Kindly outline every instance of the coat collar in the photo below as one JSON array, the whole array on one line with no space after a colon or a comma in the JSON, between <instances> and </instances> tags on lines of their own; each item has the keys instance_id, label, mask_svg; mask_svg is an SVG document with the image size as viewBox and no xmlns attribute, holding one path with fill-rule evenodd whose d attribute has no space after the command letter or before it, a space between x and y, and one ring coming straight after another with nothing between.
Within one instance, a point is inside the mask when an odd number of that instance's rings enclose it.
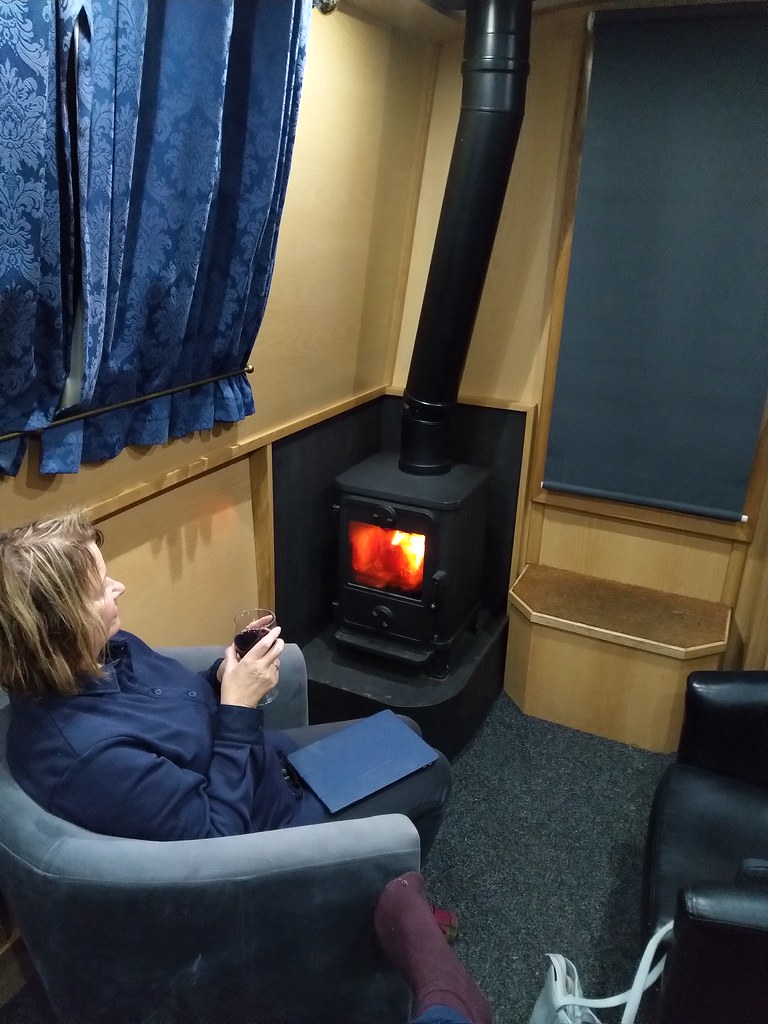
<instances>
[{"instance_id":1,"label":"coat collar","mask_svg":"<svg viewBox=\"0 0 768 1024\"><path fill-rule=\"evenodd\" d=\"M83 676L81 680L81 693L91 695L120 693L120 688L117 676L117 667L123 658L130 658L130 651L127 641L121 638L119 632L107 645L104 652L103 673L100 677L92 676Z\"/></svg>"}]
</instances>

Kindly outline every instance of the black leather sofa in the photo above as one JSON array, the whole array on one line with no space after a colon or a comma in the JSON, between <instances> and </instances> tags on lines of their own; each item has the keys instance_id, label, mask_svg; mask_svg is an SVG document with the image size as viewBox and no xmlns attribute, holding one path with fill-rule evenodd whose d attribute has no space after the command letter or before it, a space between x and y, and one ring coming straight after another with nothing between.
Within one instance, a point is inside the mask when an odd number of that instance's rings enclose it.
<instances>
[{"instance_id":1,"label":"black leather sofa","mask_svg":"<svg viewBox=\"0 0 768 1024\"><path fill-rule=\"evenodd\" d=\"M667 961L652 1012L656 1024L766 1024L768 1020L768 672L697 672L688 678L683 728L676 761L667 769L656 791L648 829L644 867L643 916L647 936L674 917L674 932L667 948Z\"/></svg>"}]
</instances>

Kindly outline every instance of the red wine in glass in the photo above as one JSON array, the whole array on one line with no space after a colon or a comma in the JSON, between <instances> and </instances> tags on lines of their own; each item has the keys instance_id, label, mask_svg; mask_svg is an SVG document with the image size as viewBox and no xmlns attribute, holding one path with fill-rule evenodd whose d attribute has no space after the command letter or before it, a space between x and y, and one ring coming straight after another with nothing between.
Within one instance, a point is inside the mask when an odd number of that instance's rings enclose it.
<instances>
[{"instance_id":1,"label":"red wine in glass","mask_svg":"<svg viewBox=\"0 0 768 1024\"><path fill-rule=\"evenodd\" d=\"M238 654L242 656L248 651L261 639L269 632L268 628L256 626L252 626L240 631L234 636L234 644Z\"/></svg>"},{"instance_id":2,"label":"red wine in glass","mask_svg":"<svg viewBox=\"0 0 768 1024\"><path fill-rule=\"evenodd\" d=\"M236 615L234 621L234 644L238 655L242 657L247 652L275 626L275 616L272 610L264 608L246 608Z\"/></svg>"}]
</instances>

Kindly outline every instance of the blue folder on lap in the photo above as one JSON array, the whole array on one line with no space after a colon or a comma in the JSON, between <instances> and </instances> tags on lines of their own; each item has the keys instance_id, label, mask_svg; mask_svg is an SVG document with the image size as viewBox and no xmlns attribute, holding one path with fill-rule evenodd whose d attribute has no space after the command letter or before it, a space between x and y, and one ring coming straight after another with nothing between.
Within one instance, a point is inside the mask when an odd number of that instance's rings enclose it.
<instances>
[{"instance_id":1,"label":"blue folder on lap","mask_svg":"<svg viewBox=\"0 0 768 1024\"><path fill-rule=\"evenodd\" d=\"M385 710L350 725L288 755L288 759L298 773L332 814L434 762L439 754L390 710Z\"/></svg>"}]
</instances>

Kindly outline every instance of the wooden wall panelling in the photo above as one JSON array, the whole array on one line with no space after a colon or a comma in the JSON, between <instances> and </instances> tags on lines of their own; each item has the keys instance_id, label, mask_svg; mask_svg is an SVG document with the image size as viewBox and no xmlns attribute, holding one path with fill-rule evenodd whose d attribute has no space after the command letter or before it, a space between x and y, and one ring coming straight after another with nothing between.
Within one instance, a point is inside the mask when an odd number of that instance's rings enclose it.
<instances>
[{"instance_id":1,"label":"wooden wall panelling","mask_svg":"<svg viewBox=\"0 0 768 1024\"><path fill-rule=\"evenodd\" d=\"M571 138L578 95L578 74L584 42L587 11L572 10L553 14L533 15L529 74L526 96L526 109L508 187L462 383L462 393L487 394L516 401L538 403L540 399L553 286L561 227L560 213L567 184Z\"/></svg>"},{"instance_id":2,"label":"wooden wall panelling","mask_svg":"<svg viewBox=\"0 0 768 1024\"><path fill-rule=\"evenodd\" d=\"M573 235L573 228L578 190L580 158L586 115L591 59L592 38L584 21L581 29L580 64L576 74L576 91L572 114L573 125L564 159L566 169L561 201L559 233L556 247L554 277L550 300L548 335L542 347L545 355L540 401L540 408L533 460L531 496L535 497L541 494L547 443L554 391L560 340L562 329Z\"/></svg>"},{"instance_id":3,"label":"wooden wall panelling","mask_svg":"<svg viewBox=\"0 0 768 1024\"><path fill-rule=\"evenodd\" d=\"M565 180L579 59L586 11L567 11L533 17L530 73L527 90L526 112L461 387L461 400L478 395L530 405L539 403L550 297L557 248L561 199ZM442 48L398 350L393 383L399 389L405 386L460 111L462 42L457 39Z\"/></svg>"},{"instance_id":4,"label":"wooden wall panelling","mask_svg":"<svg viewBox=\"0 0 768 1024\"><path fill-rule=\"evenodd\" d=\"M738 598L744 571L749 545L742 542L733 542L730 547L720 600L730 607L734 607Z\"/></svg>"},{"instance_id":5,"label":"wooden wall panelling","mask_svg":"<svg viewBox=\"0 0 768 1024\"><path fill-rule=\"evenodd\" d=\"M5 1006L24 986L34 975L34 970L19 931L15 925L6 902L0 894L0 1007Z\"/></svg>"},{"instance_id":6,"label":"wooden wall panelling","mask_svg":"<svg viewBox=\"0 0 768 1024\"><path fill-rule=\"evenodd\" d=\"M463 12L444 11L437 3L432 3L427 0L345 0L345 6L349 9L355 9L361 13L399 28L410 34L437 42L444 42L452 38L463 36Z\"/></svg>"},{"instance_id":7,"label":"wooden wall panelling","mask_svg":"<svg viewBox=\"0 0 768 1024\"><path fill-rule=\"evenodd\" d=\"M527 563L538 564L540 560L540 554L545 515L545 509L531 501L527 519L527 527L524 537L523 551L521 559L520 572Z\"/></svg>"},{"instance_id":8,"label":"wooden wall panelling","mask_svg":"<svg viewBox=\"0 0 768 1024\"><path fill-rule=\"evenodd\" d=\"M267 421L337 402L361 391L389 383L405 284L403 266L410 248L436 62L436 44L414 37L344 6L328 17L313 10L303 93L270 298L254 355L265 376L253 386L260 413Z\"/></svg>"},{"instance_id":9,"label":"wooden wall panelling","mask_svg":"<svg viewBox=\"0 0 768 1024\"><path fill-rule=\"evenodd\" d=\"M392 386L402 392L406 383L444 194L460 109L461 81L462 39L456 39L445 44L440 50L424 159L423 170L409 261L409 268L401 320L399 340L392 378Z\"/></svg>"},{"instance_id":10,"label":"wooden wall panelling","mask_svg":"<svg viewBox=\"0 0 768 1024\"><path fill-rule=\"evenodd\" d=\"M229 458L242 429L241 425L217 427L209 432L202 432L159 446L126 449L109 462L83 465L77 474L44 475L37 471L37 443L31 442L31 449L17 476L0 478L0 528L6 528L45 515L54 514L72 505L88 508L96 516L107 515L206 471L209 467Z\"/></svg>"},{"instance_id":11,"label":"wooden wall panelling","mask_svg":"<svg viewBox=\"0 0 768 1024\"><path fill-rule=\"evenodd\" d=\"M0 1007L4 1006L36 975L18 929L14 928L10 936L0 940Z\"/></svg>"},{"instance_id":12,"label":"wooden wall panelling","mask_svg":"<svg viewBox=\"0 0 768 1024\"><path fill-rule=\"evenodd\" d=\"M258 584L258 606L275 609L275 573L272 445L253 453L248 461L251 493L251 505L253 521L254 553L256 577Z\"/></svg>"},{"instance_id":13,"label":"wooden wall panelling","mask_svg":"<svg viewBox=\"0 0 768 1024\"><path fill-rule=\"evenodd\" d=\"M438 48L403 32L392 32L384 93L385 99L379 127L378 160L375 191L373 196L368 257L366 264L353 389L355 393L391 380L396 358L428 134L438 59Z\"/></svg>"},{"instance_id":14,"label":"wooden wall panelling","mask_svg":"<svg viewBox=\"0 0 768 1024\"><path fill-rule=\"evenodd\" d=\"M607 517L658 526L666 530L722 538L728 541L747 543L751 541L754 532L753 519L737 522L681 513L653 507L627 504L605 499L542 490L540 485L542 464L534 478L539 481L538 492L532 492L532 500L548 507L566 509L587 515ZM537 442L537 463L540 442ZM750 490L754 481L750 480Z\"/></svg>"},{"instance_id":15,"label":"wooden wall panelling","mask_svg":"<svg viewBox=\"0 0 768 1024\"><path fill-rule=\"evenodd\" d=\"M714 538L669 532L659 527L581 514L554 508L546 508L538 562L584 574L717 602L721 601L730 558L732 543Z\"/></svg>"},{"instance_id":16,"label":"wooden wall panelling","mask_svg":"<svg viewBox=\"0 0 768 1024\"><path fill-rule=\"evenodd\" d=\"M248 459L242 459L100 521L105 536L104 555L111 575L125 584L127 589L119 602L123 626L153 645L226 644L231 640L233 616L243 608L253 606L272 595L262 593L257 571L256 545L271 545L271 524L260 520L264 535L255 541L251 478ZM267 453L257 452L252 458L264 461Z\"/></svg>"},{"instance_id":17,"label":"wooden wall panelling","mask_svg":"<svg viewBox=\"0 0 768 1024\"><path fill-rule=\"evenodd\" d=\"M505 677L505 690L526 714L622 742L661 752L676 750L682 718L686 677L690 671L719 668L719 654L686 660L668 657L530 623L515 610L510 609L509 639Z\"/></svg>"},{"instance_id":18,"label":"wooden wall panelling","mask_svg":"<svg viewBox=\"0 0 768 1024\"><path fill-rule=\"evenodd\" d=\"M753 506L750 513L754 529L754 539L745 556L743 570L739 580L739 589L734 610L734 637L726 658L727 667L743 667L749 669L768 669L768 475L765 471L765 465L768 461L768 424L764 418L753 480L755 481Z\"/></svg>"},{"instance_id":19,"label":"wooden wall panelling","mask_svg":"<svg viewBox=\"0 0 768 1024\"><path fill-rule=\"evenodd\" d=\"M529 535L532 506L528 498L530 491L530 477L532 465L533 442L535 435L538 408L534 406L527 410L521 462L519 491L517 497L516 522L511 561L510 588L525 566L524 556L526 546L525 539Z\"/></svg>"}]
</instances>

